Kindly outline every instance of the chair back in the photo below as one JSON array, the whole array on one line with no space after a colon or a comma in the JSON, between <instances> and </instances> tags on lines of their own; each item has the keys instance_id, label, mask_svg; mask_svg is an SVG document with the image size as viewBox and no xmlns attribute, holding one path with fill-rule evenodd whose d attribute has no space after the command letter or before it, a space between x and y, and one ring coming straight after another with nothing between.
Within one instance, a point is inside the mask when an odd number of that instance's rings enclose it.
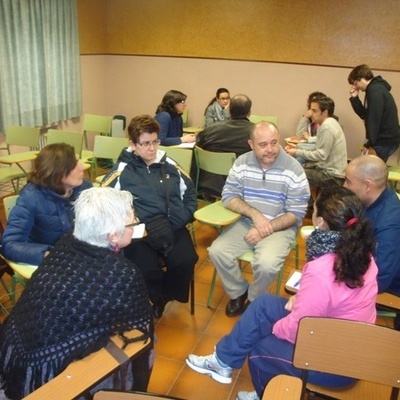
<instances>
[{"instance_id":1,"label":"chair back","mask_svg":"<svg viewBox=\"0 0 400 400\"><path fill-rule=\"evenodd\" d=\"M4 197L3 202L5 212L6 222L12 209L16 204L19 195L14 195L12 196Z\"/></svg>"},{"instance_id":2,"label":"chair back","mask_svg":"<svg viewBox=\"0 0 400 400\"><path fill-rule=\"evenodd\" d=\"M300 320L294 352L293 361L294 366L306 371L310 370L340 375L386 385L395 388L400 388L400 332L389 328L366 323L339 319L316 317L305 317Z\"/></svg>"},{"instance_id":3,"label":"chair back","mask_svg":"<svg viewBox=\"0 0 400 400\"><path fill-rule=\"evenodd\" d=\"M128 138L103 136L96 135L94 139L94 144L93 153L94 157L98 158L102 158L116 160L119 156L122 150L128 146Z\"/></svg>"},{"instance_id":4,"label":"chair back","mask_svg":"<svg viewBox=\"0 0 400 400\"><path fill-rule=\"evenodd\" d=\"M186 107L181 116L182 118L183 126L186 126L188 123L188 119L189 111L187 107Z\"/></svg>"},{"instance_id":5,"label":"chair back","mask_svg":"<svg viewBox=\"0 0 400 400\"><path fill-rule=\"evenodd\" d=\"M83 124L82 131L87 132L94 132L105 135L109 136L111 134L112 118L111 116L106 116L89 114L85 114Z\"/></svg>"},{"instance_id":6,"label":"chair back","mask_svg":"<svg viewBox=\"0 0 400 400\"><path fill-rule=\"evenodd\" d=\"M49 129L46 134L47 140L47 144L64 143L70 145L75 148L75 152L80 157L82 153L83 143L83 136L80 132L76 131L59 130L53 129Z\"/></svg>"},{"instance_id":7,"label":"chair back","mask_svg":"<svg viewBox=\"0 0 400 400\"><path fill-rule=\"evenodd\" d=\"M12 145L28 147L32 150L38 150L39 146L39 140L40 132L39 128L32 127L28 127L14 126L15 125L6 127L5 131L7 148L10 154L9 146Z\"/></svg>"},{"instance_id":8,"label":"chair back","mask_svg":"<svg viewBox=\"0 0 400 400\"><path fill-rule=\"evenodd\" d=\"M278 126L278 117L276 116L270 116L254 115L250 115L249 120L254 123L257 123L263 121L267 121L272 123L276 126Z\"/></svg>"},{"instance_id":9,"label":"chair back","mask_svg":"<svg viewBox=\"0 0 400 400\"><path fill-rule=\"evenodd\" d=\"M190 174L192 162L193 155L193 151L191 149L187 149L178 147L168 146L158 146L159 150L165 151L168 157L174 161L188 174Z\"/></svg>"},{"instance_id":10,"label":"chair back","mask_svg":"<svg viewBox=\"0 0 400 400\"><path fill-rule=\"evenodd\" d=\"M236 159L236 154L232 152L226 152L228 153L220 152L213 152L202 149L195 145L195 154L197 165L202 170L212 173L220 175L228 175L230 170Z\"/></svg>"},{"instance_id":11,"label":"chair back","mask_svg":"<svg viewBox=\"0 0 400 400\"><path fill-rule=\"evenodd\" d=\"M194 149L197 167L196 186L196 192L198 189L199 179L201 170L219 175L227 176L230 170L236 159L236 154L232 152L227 153L219 152L213 152L202 149L196 145Z\"/></svg>"}]
</instances>

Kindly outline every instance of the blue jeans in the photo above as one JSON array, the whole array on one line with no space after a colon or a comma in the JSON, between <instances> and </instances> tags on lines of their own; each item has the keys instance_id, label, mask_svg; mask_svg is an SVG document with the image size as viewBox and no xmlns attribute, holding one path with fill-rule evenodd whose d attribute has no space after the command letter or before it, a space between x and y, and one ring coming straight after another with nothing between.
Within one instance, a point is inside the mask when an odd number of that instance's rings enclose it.
<instances>
[{"instance_id":1,"label":"blue jeans","mask_svg":"<svg viewBox=\"0 0 400 400\"><path fill-rule=\"evenodd\" d=\"M250 369L253 384L260 399L264 388L273 377L279 374L285 374L300 377L302 371L294 367L292 362L294 345L288 341L280 339L271 333L274 323L289 314L284 308L287 299L272 295L266 294L255 299L249 306L230 333L222 338L216 345L216 352L219 359L233 368L237 369L242 367L247 357ZM324 386L339 387L346 386L354 382L355 379L311 371L307 380L311 383Z\"/></svg>"},{"instance_id":2,"label":"blue jeans","mask_svg":"<svg viewBox=\"0 0 400 400\"><path fill-rule=\"evenodd\" d=\"M389 145L385 145L375 146L373 147L378 157L380 158L386 163L389 157L396 152L399 146L399 144L391 144Z\"/></svg>"}]
</instances>

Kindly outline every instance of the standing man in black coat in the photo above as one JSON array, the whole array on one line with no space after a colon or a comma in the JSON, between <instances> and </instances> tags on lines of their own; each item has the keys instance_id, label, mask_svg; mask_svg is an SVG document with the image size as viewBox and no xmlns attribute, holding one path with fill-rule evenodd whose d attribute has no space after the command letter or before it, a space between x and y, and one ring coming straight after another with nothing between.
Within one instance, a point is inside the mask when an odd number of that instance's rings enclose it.
<instances>
[{"instance_id":1,"label":"standing man in black coat","mask_svg":"<svg viewBox=\"0 0 400 400\"><path fill-rule=\"evenodd\" d=\"M397 107L393 97L390 92L391 88L390 84L384 80L381 76L374 77L373 73L367 65L363 64L354 68L349 75L348 80L351 86L350 91L350 101L353 108L357 115L365 121L366 135L367 141L364 145L363 154L374 153L385 162L398 149L400 141L400 131ZM359 94L360 91L365 92L364 104L360 101Z\"/></svg>"}]
</instances>

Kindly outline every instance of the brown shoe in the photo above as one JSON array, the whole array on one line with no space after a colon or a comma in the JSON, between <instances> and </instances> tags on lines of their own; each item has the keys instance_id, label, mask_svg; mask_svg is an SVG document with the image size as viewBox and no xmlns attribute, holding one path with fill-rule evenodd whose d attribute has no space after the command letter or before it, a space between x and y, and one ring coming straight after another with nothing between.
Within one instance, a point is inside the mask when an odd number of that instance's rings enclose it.
<instances>
[{"instance_id":1,"label":"brown shoe","mask_svg":"<svg viewBox=\"0 0 400 400\"><path fill-rule=\"evenodd\" d=\"M227 304L225 312L228 317L234 317L240 315L245 311L246 307L246 302L248 294L247 289L246 292L242 295L235 299L231 299Z\"/></svg>"}]
</instances>

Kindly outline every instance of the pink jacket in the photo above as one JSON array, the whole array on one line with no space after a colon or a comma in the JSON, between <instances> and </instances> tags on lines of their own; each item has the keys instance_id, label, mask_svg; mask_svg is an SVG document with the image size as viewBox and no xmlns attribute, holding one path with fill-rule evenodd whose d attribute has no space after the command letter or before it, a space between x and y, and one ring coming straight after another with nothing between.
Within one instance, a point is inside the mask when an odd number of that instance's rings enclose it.
<instances>
[{"instance_id":1,"label":"pink jacket","mask_svg":"<svg viewBox=\"0 0 400 400\"><path fill-rule=\"evenodd\" d=\"M276 322L273 328L273 333L279 338L295 343L298 325L300 319L305 316L314 316L338 318L366 322L371 323L375 323L376 317L376 297L378 289L376 277L378 270L374 259L371 260L370 266L364 277L364 286L360 288L350 289L343 283L334 282L333 264L335 259L335 254L330 253L322 256L308 263L304 266L299 290L296 296L295 303L293 308L289 315Z\"/></svg>"}]
</instances>

